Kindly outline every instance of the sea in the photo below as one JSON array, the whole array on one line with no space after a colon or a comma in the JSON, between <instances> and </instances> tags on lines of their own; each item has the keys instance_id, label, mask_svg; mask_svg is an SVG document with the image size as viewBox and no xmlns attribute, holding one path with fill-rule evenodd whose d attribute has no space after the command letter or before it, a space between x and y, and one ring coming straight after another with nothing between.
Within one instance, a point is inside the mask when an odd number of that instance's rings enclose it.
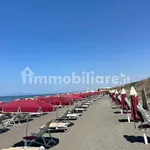
<instances>
[{"instance_id":1,"label":"sea","mask_svg":"<svg viewBox=\"0 0 150 150\"><path fill-rule=\"evenodd\" d=\"M57 94L38 94L40 95L37 94L35 95L22 95L8 96L0 96L0 101L7 102L12 101L18 99L31 98L35 97L36 96L49 96L47 95L52 96ZM61 93L59 94L63 94L65 93Z\"/></svg>"}]
</instances>

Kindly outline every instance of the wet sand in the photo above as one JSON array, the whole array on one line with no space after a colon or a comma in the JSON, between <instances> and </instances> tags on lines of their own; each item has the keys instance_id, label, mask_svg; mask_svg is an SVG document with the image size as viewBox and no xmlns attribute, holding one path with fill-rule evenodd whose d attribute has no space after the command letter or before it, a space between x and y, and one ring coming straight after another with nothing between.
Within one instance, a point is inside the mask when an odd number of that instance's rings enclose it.
<instances>
[{"instance_id":1,"label":"wet sand","mask_svg":"<svg viewBox=\"0 0 150 150\"><path fill-rule=\"evenodd\" d=\"M150 143L146 146L143 142L142 132L134 128L133 122L130 123L126 122L119 122L118 118L119 119L127 119L126 115L124 115L117 113L113 113L119 111L119 109L112 109L110 106L110 101L107 95L105 97L93 103L87 111L83 115L79 120L75 121L75 126L71 127L67 133L53 133L52 136L59 139L59 143L55 146L49 149L54 150L61 150L59 149L68 150L105 150L142 150L140 149L146 150L150 149ZM24 124L18 128L16 127L11 127L10 131L6 132L7 133L0 134L0 149L9 147L22 140L22 138L25 134L25 130L26 124ZM29 133L35 133L39 131L39 127L49 120L50 120L56 116L56 113L53 113L37 118L33 121L29 123ZM59 114L65 111L66 107L59 110ZM150 138L150 130L148 130L147 134Z\"/></svg>"}]
</instances>

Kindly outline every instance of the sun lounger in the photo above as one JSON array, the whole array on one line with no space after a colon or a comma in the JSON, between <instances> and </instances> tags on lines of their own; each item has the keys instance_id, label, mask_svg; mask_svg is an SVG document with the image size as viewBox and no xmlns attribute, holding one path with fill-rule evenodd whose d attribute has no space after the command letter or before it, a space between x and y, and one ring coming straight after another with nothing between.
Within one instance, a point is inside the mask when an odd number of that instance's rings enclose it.
<instances>
[{"instance_id":1,"label":"sun lounger","mask_svg":"<svg viewBox=\"0 0 150 150\"><path fill-rule=\"evenodd\" d=\"M144 142L147 146L148 142L148 141L146 133L147 129L150 129L150 115L142 106L139 101L139 97L136 91L132 85L130 92L130 105L131 113L131 117L134 122L134 126L136 129L136 123L139 122L142 124L138 126L138 129L142 131L144 140Z\"/></svg>"},{"instance_id":2,"label":"sun lounger","mask_svg":"<svg viewBox=\"0 0 150 150\"><path fill-rule=\"evenodd\" d=\"M76 116L75 116L63 116L60 118L67 120L76 120L80 118Z\"/></svg>"},{"instance_id":3,"label":"sun lounger","mask_svg":"<svg viewBox=\"0 0 150 150\"><path fill-rule=\"evenodd\" d=\"M69 113L65 115L68 117L79 117L78 114L74 113Z\"/></svg>"},{"instance_id":4,"label":"sun lounger","mask_svg":"<svg viewBox=\"0 0 150 150\"><path fill-rule=\"evenodd\" d=\"M54 121L52 120L48 122L44 125L44 126L39 132L38 134L32 133L31 136L23 137L23 138L25 142L25 144L26 146L28 141L29 143L28 147L29 146L32 145L33 143L40 144L38 145L43 146L47 148L48 146L48 148L52 146L49 144L54 143L54 144L56 143L52 137L50 133L49 128L50 124ZM44 137L45 132L46 133L48 133L48 137ZM42 141L39 141L40 140Z\"/></svg>"},{"instance_id":5,"label":"sun lounger","mask_svg":"<svg viewBox=\"0 0 150 150\"><path fill-rule=\"evenodd\" d=\"M67 127L68 125L68 123L63 123L59 122L59 123L54 122L50 124L50 127L57 127L55 128L59 127L57 128L63 127Z\"/></svg>"},{"instance_id":6,"label":"sun lounger","mask_svg":"<svg viewBox=\"0 0 150 150\"><path fill-rule=\"evenodd\" d=\"M47 130L54 131L64 131L64 132L68 130L68 127L69 123L57 122L53 122L49 125L49 129ZM44 124L41 128L40 126L40 131L44 126Z\"/></svg>"},{"instance_id":7,"label":"sun lounger","mask_svg":"<svg viewBox=\"0 0 150 150\"><path fill-rule=\"evenodd\" d=\"M70 127L74 125L74 123L68 120L62 119L63 118L58 118L54 120L54 122L59 123L67 123L67 127Z\"/></svg>"},{"instance_id":8,"label":"sun lounger","mask_svg":"<svg viewBox=\"0 0 150 150\"><path fill-rule=\"evenodd\" d=\"M90 105L83 104L78 107L80 108L88 108L89 106Z\"/></svg>"},{"instance_id":9,"label":"sun lounger","mask_svg":"<svg viewBox=\"0 0 150 150\"><path fill-rule=\"evenodd\" d=\"M30 116L29 117L29 113L21 113L18 118L19 123L20 125L22 121L27 121L28 120Z\"/></svg>"},{"instance_id":10,"label":"sun lounger","mask_svg":"<svg viewBox=\"0 0 150 150\"><path fill-rule=\"evenodd\" d=\"M66 111L65 115L70 114L77 114L74 116L78 115L76 116L82 116L83 111L87 110L84 108L80 108L79 109L78 104L72 109L70 109Z\"/></svg>"},{"instance_id":11,"label":"sun lounger","mask_svg":"<svg viewBox=\"0 0 150 150\"><path fill-rule=\"evenodd\" d=\"M5 115L4 114L0 114L0 123L2 126L4 130L6 130L5 126L3 122L3 121L5 117Z\"/></svg>"},{"instance_id":12,"label":"sun lounger","mask_svg":"<svg viewBox=\"0 0 150 150\"><path fill-rule=\"evenodd\" d=\"M86 110L85 108L80 108L78 107L73 110L80 112L78 111L82 112Z\"/></svg>"},{"instance_id":13,"label":"sun lounger","mask_svg":"<svg viewBox=\"0 0 150 150\"><path fill-rule=\"evenodd\" d=\"M20 118L22 122L22 120L27 120L29 116L29 114L27 113L22 113Z\"/></svg>"},{"instance_id":14,"label":"sun lounger","mask_svg":"<svg viewBox=\"0 0 150 150\"><path fill-rule=\"evenodd\" d=\"M70 110L67 110L64 115L60 116L61 119L68 120L75 120L79 119L79 116L73 115L69 115L68 112Z\"/></svg>"},{"instance_id":15,"label":"sun lounger","mask_svg":"<svg viewBox=\"0 0 150 150\"><path fill-rule=\"evenodd\" d=\"M82 114L85 110L84 108L78 108L78 105L74 107L71 111L73 113L78 113L80 117Z\"/></svg>"},{"instance_id":16,"label":"sun lounger","mask_svg":"<svg viewBox=\"0 0 150 150\"><path fill-rule=\"evenodd\" d=\"M90 106L82 104L78 106L78 108L82 108L86 110L88 110L86 109Z\"/></svg>"},{"instance_id":17,"label":"sun lounger","mask_svg":"<svg viewBox=\"0 0 150 150\"><path fill-rule=\"evenodd\" d=\"M14 114L14 116L12 118L4 120L4 123L3 123L5 127L12 125L13 125L17 126L16 122L19 121L19 118L18 118L20 114L18 113L16 114Z\"/></svg>"},{"instance_id":18,"label":"sun lounger","mask_svg":"<svg viewBox=\"0 0 150 150\"><path fill-rule=\"evenodd\" d=\"M84 102L85 105L91 105L93 103L89 102Z\"/></svg>"},{"instance_id":19,"label":"sun lounger","mask_svg":"<svg viewBox=\"0 0 150 150\"><path fill-rule=\"evenodd\" d=\"M82 113L78 113L80 112L74 110L74 109L71 110L70 111L69 109L68 114L74 114L78 116L82 116Z\"/></svg>"}]
</instances>

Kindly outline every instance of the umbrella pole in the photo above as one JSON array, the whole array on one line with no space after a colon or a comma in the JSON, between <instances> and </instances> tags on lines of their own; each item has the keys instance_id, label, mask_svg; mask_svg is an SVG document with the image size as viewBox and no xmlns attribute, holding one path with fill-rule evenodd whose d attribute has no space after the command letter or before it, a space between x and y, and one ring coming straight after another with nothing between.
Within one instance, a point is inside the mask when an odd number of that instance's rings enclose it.
<instances>
[{"instance_id":1,"label":"umbrella pole","mask_svg":"<svg viewBox=\"0 0 150 150\"><path fill-rule=\"evenodd\" d=\"M26 138L28 135L28 125L29 117L29 113L27 117L27 118L26 131ZM27 141L25 139L24 144L25 149L27 146Z\"/></svg>"},{"instance_id":2,"label":"umbrella pole","mask_svg":"<svg viewBox=\"0 0 150 150\"><path fill-rule=\"evenodd\" d=\"M28 128L29 118L29 114L28 114L26 127L26 138L28 135Z\"/></svg>"},{"instance_id":3,"label":"umbrella pole","mask_svg":"<svg viewBox=\"0 0 150 150\"><path fill-rule=\"evenodd\" d=\"M56 116L56 120L58 117L58 107L57 105Z\"/></svg>"}]
</instances>

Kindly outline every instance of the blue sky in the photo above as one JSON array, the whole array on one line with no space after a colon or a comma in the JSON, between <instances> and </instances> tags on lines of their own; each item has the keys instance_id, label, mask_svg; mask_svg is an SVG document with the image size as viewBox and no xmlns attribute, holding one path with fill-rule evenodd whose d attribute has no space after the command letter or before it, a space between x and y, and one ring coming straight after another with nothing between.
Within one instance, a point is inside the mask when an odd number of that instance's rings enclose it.
<instances>
[{"instance_id":1,"label":"blue sky","mask_svg":"<svg viewBox=\"0 0 150 150\"><path fill-rule=\"evenodd\" d=\"M103 85L51 85L23 85L21 76L20 74L27 65L38 75L69 75L73 72L88 71L95 71L97 75L120 75L120 73L124 73L130 76L133 81L148 77L150 73L149 67L150 63L149 59L150 53L150 9L150 0L140 1L142 0L61 0L31 0L27 0L23 1L17 0L0 1L0 51L1 55L0 62L0 68L1 72L0 79L0 95L6 95L16 93L47 93L83 90L87 87L94 89Z\"/></svg>"}]
</instances>

